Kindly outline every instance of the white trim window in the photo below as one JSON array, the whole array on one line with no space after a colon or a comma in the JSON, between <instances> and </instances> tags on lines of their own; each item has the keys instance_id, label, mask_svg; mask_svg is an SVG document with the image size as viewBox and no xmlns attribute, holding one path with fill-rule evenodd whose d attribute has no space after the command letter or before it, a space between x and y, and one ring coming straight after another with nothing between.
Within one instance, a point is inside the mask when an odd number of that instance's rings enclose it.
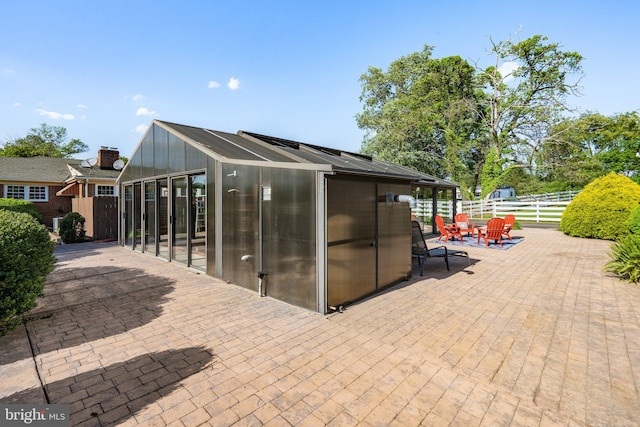
<instances>
[{"instance_id":1,"label":"white trim window","mask_svg":"<svg viewBox=\"0 0 640 427\"><path fill-rule=\"evenodd\" d=\"M27 200L33 202L48 202L48 186L40 186L18 185L12 185L4 184L4 197L22 200Z\"/></svg>"},{"instance_id":2,"label":"white trim window","mask_svg":"<svg viewBox=\"0 0 640 427\"><path fill-rule=\"evenodd\" d=\"M115 196L115 186L111 185L106 185L96 184L96 188L95 195L98 196Z\"/></svg>"}]
</instances>

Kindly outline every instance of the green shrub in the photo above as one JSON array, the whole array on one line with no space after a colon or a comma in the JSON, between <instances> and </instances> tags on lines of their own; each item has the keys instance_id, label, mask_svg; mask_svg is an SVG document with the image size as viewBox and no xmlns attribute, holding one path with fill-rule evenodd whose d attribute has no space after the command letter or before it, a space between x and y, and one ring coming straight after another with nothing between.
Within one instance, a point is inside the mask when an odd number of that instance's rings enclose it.
<instances>
[{"instance_id":1,"label":"green shrub","mask_svg":"<svg viewBox=\"0 0 640 427\"><path fill-rule=\"evenodd\" d=\"M7 198L0 198L0 210L7 210L15 212L27 213L34 217L39 223L42 223L42 215L38 209L35 204L29 201Z\"/></svg>"},{"instance_id":2,"label":"green shrub","mask_svg":"<svg viewBox=\"0 0 640 427\"><path fill-rule=\"evenodd\" d=\"M623 279L628 280L633 283L638 283L640 280L640 235L631 234L621 238L612 244L610 254L609 252L610 261L605 265L606 270L614 273Z\"/></svg>"},{"instance_id":3,"label":"green shrub","mask_svg":"<svg viewBox=\"0 0 640 427\"><path fill-rule=\"evenodd\" d=\"M596 179L586 186L573 200L564 211L559 226L560 230L569 235L577 237L583 237L613 240L629 234L627 223L631 213L640 203L640 186L629 178L612 172L605 176Z\"/></svg>"},{"instance_id":4,"label":"green shrub","mask_svg":"<svg viewBox=\"0 0 640 427\"><path fill-rule=\"evenodd\" d=\"M85 218L77 212L70 212L64 216L60 224L59 235L64 243L76 243L85 241L85 231L84 226L85 222Z\"/></svg>"},{"instance_id":5,"label":"green shrub","mask_svg":"<svg viewBox=\"0 0 640 427\"><path fill-rule=\"evenodd\" d=\"M629 231L633 234L640 235L640 206L637 206L632 212L629 218L627 223L629 228Z\"/></svg>"},{"instance_id":6,"label":"green shrub","mask_svg":"<svg viewBox=\"0 0 640 427\"><path fill-rule=\"evenodd\" d=\"M53 254L55 245L51 240L47 229L28 214L0 209L0 336L12 330L20 323L22 315L35 307L37 297L41 295L47 275L52 271L55 261Z\"/></svg>"}]
</instances>

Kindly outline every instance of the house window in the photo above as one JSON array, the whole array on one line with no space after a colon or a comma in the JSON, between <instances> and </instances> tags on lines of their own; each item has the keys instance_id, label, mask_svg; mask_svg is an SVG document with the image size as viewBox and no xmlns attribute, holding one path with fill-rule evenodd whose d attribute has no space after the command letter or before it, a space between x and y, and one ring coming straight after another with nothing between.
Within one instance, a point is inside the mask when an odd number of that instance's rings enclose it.
<instances>
[{"instance_id":1,"label":"house window","mask_svg":"<svg viewBox=\"0 0 640 427\"><path fill-rule=\"evenodd\" d=\"M5 185L5 193L4 197L23 200L28 200L34 202L44 202L48 201L48 186L9 185Z\"/></svg>"},{"instance_id":2,"label":"house window","mask_svg":"<svg viewBox=\"0 0 640 427\"><path fill-rule=\"evenodd\" d=\"M29 189L29 200L34 201L45 201L48 199L47 194L47 187L45 186L30 186Z\"/></svg>"},{"instance_id":3,"label":"house window","mask_svg":"<svg viewBox=\"0 0 640 427\"><path fill-rule=\"evenodd\" d=\"M25 187L23 186L7 185L5 187L5 198L20 199L25 199Z\"/></svg>"},{"instance_id":4,"label":"house window","mask_svg":"<svg viewBox=\"0 0 640 427\"><path fill-rule=\"evenodd\" d=\"M102 185L96 184L96 195L99 196L114 196L115 194L115 186L109 185Z\"/></svg>"}]
</instances>

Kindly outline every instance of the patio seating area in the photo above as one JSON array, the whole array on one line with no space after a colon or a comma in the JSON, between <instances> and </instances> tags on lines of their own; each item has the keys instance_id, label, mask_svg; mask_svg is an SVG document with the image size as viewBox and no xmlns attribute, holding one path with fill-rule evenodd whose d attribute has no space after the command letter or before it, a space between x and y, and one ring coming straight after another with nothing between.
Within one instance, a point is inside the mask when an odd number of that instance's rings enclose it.
<instances>
[{"instance_id":1,"label":"patio seating area","mask_svg":"<svg viewBox=\"0 0 640 427\"><path fill-rule=\"evenodd\" d=\"M415 262L413 278L337 313L324 316L178 266L108 243L91 243L58 246L58 262L31 321L0 339L0 403L69 403L72 425L167 425L368 426L635 426L640 425L640 287L619 281L603 271L610 242L569 237L554 229L526 228L516 232L525 239L507 251L467 248L472 264L462 257L449 257L450 272L440 260L427 260L422 277Z\"/></svg>"}]
</instances>

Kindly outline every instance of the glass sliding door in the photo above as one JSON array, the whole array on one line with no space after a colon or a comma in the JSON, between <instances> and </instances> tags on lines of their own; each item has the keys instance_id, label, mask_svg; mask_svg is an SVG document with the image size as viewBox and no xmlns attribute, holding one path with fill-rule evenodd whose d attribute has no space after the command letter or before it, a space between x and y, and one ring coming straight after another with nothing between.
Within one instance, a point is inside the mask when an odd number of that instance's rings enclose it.
<instances>
[{"instance_id":1,"label":"glass sliding door","mask_svg":"<svg viewBox=\"0 0 640 427\"><path fill-rule=\"evenodd\" d=\"M158 203L157 207L158 215L158 256L166 260L169 259L169 201L169 192L167 179L162 179L157 181L157 198Z\"/></svg>"},{"instance_id":2,"label":"glass sliding door","mask_svg":"<svg viewBox=\"0 0 640 427\"><path fill-rule=\"evenodd\" d=\"M141 193L142 185L140 182L134 184L133 198L133 202L134 206L133 209L134 231L134 249L138 250L142 249L142 197Z\"/></svg>"},{"instance_id":3,"label":"glass sliding door","mask_svg":"<svg viewBox=\"0 0 640 427\"><path fill-rule=\"evenodd\" d=\"M190 239L190 265L195 268L202 270L206 270L206 227L207 223L206 200L206 178L204 174L189 176L191 195L190 231L189 235Z\"/></svg>"},{"instance_id":4,"label":"glass sliding door","mask_svg":"<svg viewBox=\"0 0 640 427\"><path fill-rule=\"evenodd\" d=\"M156 245L156 185L155 180L151 182L144 182L144 189L145 200L144 209L144 216L143 214L145 232L144 237L144 252L153 254L157 256Z\"/></svg>"},{"instance_id":5,"label":"glass sliding door","mask_svg":"<svg viewBox=\"0 0 640 427\"><path fill-rule=\"evenodd\" d=\"M152 181L138 182L124 186L122 237L125 246L157 256L166 260L173 261L204 271L207 267L207 189L205 172L196 174L164 178Z\"/></svg>"},{"instance_id":6,"label":"glass sliding door","mask_svg":"<svg viewBox=\"0 0 640 427\"><path fill-rule=\"evenodd\" d=\"M123 235L124 245L133 248L134 209L133 208L133 185L124 185L124 203L123 226Z\"/></svg>"},{"instance_id":7,"label":"glass sliding door","mask_svg":"<svg viewBox=\"0 0 640 427\"><path fill-rule=\"evenodd\" d=\"M171 179L172 208L171 221L172 228L171 251L171 260L182 263L188 264L188 257L189 253L188 249L189 235L189 196L187 184L187 177L179 177Z\"/></svg>"}]
</instances>

